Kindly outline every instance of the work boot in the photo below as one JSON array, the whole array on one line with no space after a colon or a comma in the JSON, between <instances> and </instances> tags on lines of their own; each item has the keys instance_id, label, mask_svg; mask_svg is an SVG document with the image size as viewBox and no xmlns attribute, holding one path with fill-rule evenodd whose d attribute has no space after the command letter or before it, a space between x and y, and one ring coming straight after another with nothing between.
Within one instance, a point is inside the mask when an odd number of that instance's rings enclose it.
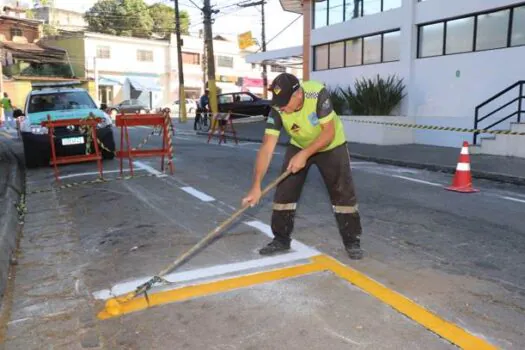
<instances>
[{"instance_id":1,"label":"work boot","mask_svg":"<svg viewBox=\"0 0 525 350\"><path fill-rule=\"evenodd\" d=\"M286 244L282 242L275 239L263 248L258 251L262 255L270 255L286 251L290 249L290 243Z\"/></svg>"},{"instance_id":2,"label":"work boot","mask_svg":"<svg viewBox=\"0 0 525 350\"><path fill-rule=\"evenodd\" d=\"M360 240L352 242L349 246L344 247L346 250L351 260L358 260L362 259L363 255L363 251L360 247Z\"/></svg>"}]
</instances>

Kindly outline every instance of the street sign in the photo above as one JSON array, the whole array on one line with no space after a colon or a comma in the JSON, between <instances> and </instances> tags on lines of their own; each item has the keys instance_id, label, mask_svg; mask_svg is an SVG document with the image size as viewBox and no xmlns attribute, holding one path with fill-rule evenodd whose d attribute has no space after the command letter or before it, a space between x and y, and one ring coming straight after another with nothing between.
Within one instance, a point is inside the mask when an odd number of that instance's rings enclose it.
<instances>
[{"instance_id":1,"label":"street sign","mask_svg":"<svg viewBox=\"0 0 525 350\"><path fill-rule=\"evenodd\" d=\"M242 33L238 35L238 44L240 49L245 49L253 45L254 43L254 41L252 37L251 31L247 31L249 32Z\"/></svg>"}]
</instances>

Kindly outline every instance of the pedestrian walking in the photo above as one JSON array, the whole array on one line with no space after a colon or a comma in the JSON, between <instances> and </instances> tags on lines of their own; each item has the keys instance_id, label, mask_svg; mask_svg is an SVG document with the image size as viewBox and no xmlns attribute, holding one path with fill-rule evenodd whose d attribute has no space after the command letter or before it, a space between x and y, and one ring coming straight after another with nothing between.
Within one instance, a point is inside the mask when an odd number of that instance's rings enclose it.
<instances>
[{"instance_id":1,"label":"pedestrian walking","mask_svg":"<svg viewBox=\"0 0 525 350\"><path fill-rule=\"evenodd\" d=\"M1 101L1 104L4 112L6 129L9 129L12 124L13 118L13 107L11 101L6 92L4 92L4 96Z\"/></svg>"},{"instance_id":2,"label":"pedestrian walking","mask_svg":"<svg viewBox=\"0 0 525 350\"><path fill-rule=\"evenodd\" d=\"M255 163L252 187L242 201L243 205L254 205L259 202L261 195L261 183L271 161L282 128L290 135L291 140L286 151L282 171L290 170L292 174L282 181L276 188L271 219L271 226L274 237L270 243L259 251L261 255L268 255L289 250L297 204L310 167L315 164L319 169L330 197L334 214L344 246L351 259L361 259L363 255L360 243L362 228L351 171L349 154L342 122L333 109L329 94L325 87L317 81L306 81L301 83L293 74L283 73L274 79L270 87L272 94L272 110L267 119L265 133Z\"/></svg>"}]
</instances>

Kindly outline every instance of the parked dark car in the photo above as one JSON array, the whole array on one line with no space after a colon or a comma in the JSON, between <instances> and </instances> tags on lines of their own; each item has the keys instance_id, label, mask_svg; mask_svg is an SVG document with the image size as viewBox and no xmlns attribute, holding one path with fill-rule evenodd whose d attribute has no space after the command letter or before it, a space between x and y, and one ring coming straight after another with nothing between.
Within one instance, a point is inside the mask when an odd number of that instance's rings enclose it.
<instances>
[{"instance_id":1,"label":"parked dark car","mask_svg":"<svg viewBox=\"0 0 525 350\"><path fill-rule=\"evenodd\" d=\"M225 113L230 112L232 113L232 118L240 118L252 116L258 116L262 115L267 117L271 108L271 101L259 98L259 97L249 92L237 92L235 93L225 93L217 95L218 107L219 112Z\"/></svg>"},{"instance_id":2,"label":"parked dark car","mask_svg":"<svg viewBox=\"0 0 525 350\"><path fill-rule=\"evenodd\" d=\"M149 112L149 107L142 102L136 99L131 99L129 100L125 100L116 105L108 106L106 110L108 114L110 114L113 118L116 114L123 113L145 113Z\"/></svg>"}]
</instances>

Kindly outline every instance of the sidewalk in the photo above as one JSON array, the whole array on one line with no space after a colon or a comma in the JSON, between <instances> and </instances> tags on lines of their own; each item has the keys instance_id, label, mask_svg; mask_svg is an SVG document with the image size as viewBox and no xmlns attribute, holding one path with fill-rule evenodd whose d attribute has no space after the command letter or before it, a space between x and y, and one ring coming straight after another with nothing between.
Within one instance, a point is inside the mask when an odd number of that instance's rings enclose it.
<instances>
[{"instance_id":1,"label":"sidewalk","mask_svg":"<svg viewBox=\"0 0 525 350\"><path fill-rule=\"evenodd\" d=\"M348 147L352 158L406 167L449 173L455 172L460 151L460 147L457 148L415 144L385 146L355 143L350 142ZM514 157L494 156L488 155L470 154L472 177L521 185L525 185L525 159ZM239 140L257 142L261 142L265 124L262 120L251 123L245 123L234 124ZM286 145L290 139L283 130L279 139L279 144ZM175 124L184 130L193 130L193 125ZM207 133L197 132L201 135L207 135Z\"/></svg>"}]
</instances>

